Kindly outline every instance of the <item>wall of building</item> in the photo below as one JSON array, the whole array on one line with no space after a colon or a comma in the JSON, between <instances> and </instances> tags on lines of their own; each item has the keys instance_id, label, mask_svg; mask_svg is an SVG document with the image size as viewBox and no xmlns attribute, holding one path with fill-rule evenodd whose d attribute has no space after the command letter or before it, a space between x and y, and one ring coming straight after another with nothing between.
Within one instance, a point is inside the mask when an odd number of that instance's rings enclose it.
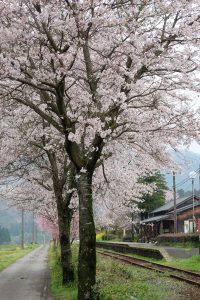
<instances>
[{"instance_id":1,"label":"wall of building","mask_svg":"<svg viewBox=\"0 0 200 300\"><path fill-rule=\"evenodd\" d=\"M180 213L177 215L177 219L179 220L183 220L191 218L192 220L193 212L192 208L188 210ZM195 217L198 217L199 219L200 215L200 206L194 208L194 213Z\"/></svg>"},{"instance_id":2,"label":"wall of building","mask_svg":"<svg viewBox=\"0 0 200 300\"><path fill-rule=\"evenodd\" d=\"M180 213L180 214L177 215L177 224L179 234L180 232L184 232L184 221L191 219L192 221L193 217L193 212L192 207L191 209ZM194 214L196 219L200 218L200 206L194 208Z\"/></svg>"}]
</instances>

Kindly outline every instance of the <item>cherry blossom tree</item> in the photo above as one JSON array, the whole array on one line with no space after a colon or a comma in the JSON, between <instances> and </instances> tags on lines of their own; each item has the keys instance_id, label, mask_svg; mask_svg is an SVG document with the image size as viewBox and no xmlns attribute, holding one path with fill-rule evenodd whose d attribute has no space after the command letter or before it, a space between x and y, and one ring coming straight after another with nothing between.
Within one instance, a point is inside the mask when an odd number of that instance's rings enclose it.
<instances>
[{"instance_id":1,"label":"cherry blossom tree","mask_svg":"<svg viewBox=\"0 0 200 300\"><path fill-rule=\"evenodd\" d=\"M25 1L3 0L0 5L1 15L1 98L15 109L15 103L21 103L42 117L54 131L48 136L53 146L58 137L63 136L66 152L76 171L77 187L79 198L79 222L80 234L78 299L94 299L96 264L95 241L95 231L93 212L92 182L95 168L111 155L116 144L120 144L126 148L146 151L159 159L161 151L165 150L166 145L176 146L178 140L183 139L188 140L188 136L195 137L197 125L191 109L189 91L198 92L198 79L196 75L199 64L199 40L197 34L199 30L199 4L197 0L155 1L137 1L65 0L29 0Z\"/></svg>"},{"instance_id":2,"label":"cherry blossom tree","mask_svg":"<svg viewBox=\"0 0 200 300\"><path fill-rule=\"evenodd\" d=\"M46 216L43 216L39 215L36 220L37 225L41 228L41 230L48 232L52 237L54 241L57 241L59 237L58 224L57 224L50 218Z\"/></svg>"},{"instance_id":3,"label":"cherry blossom tree","mask_svg":"<svg viewBox=\"0 0 200 300\"><path fill-rule=\"evenodd\" d=\"M42 210L38 215L36 221L38 225L42 230L46 231L52 236L54 240L58 240L59 238L59 231L58 222L57 211L55 207L52 209L42 209ZM70 229L71 229L70 237L71 241L71 244L78 236L78 231L79 233L78 226L78 215L77 211L75 211L72 217Z\"/></svg>"},{"instance_id":4,"label":"cherry blossom tree","mask_svg":"<svg viewBox=\"0 0 200 300\"><path fill-rule=\"evenodd\" d=\"M171 170L178 167L171 156L171 160L168 153L162 152L162 157L160 153L159 161L152 153L147 153L147 151L140 151L136 149L124 151L123 147L118 145L117 150L112 156L107 159L105 165L101 165L95 170L95 174L93 182L94 203L95 219L96 225L100 227L111 227L116 224L122 228L130 227L130 214L133 212L136 219L131 221L135 224L138 223L138 214L142 211L137 207L141 205L143 195L148 193L150 195L153 193L156 187L154 183L148 184L140 179L143 177L156 174L158 170L162 171Z\"/></svg>"},{"instance_id":5,"label":"cherry blossom tree","mask_svg":"<svg viewBox=\"0 0 200 300\"><path fill-rule=\"evenodd\" d=\"M41 216L45 217L50 224L53 219L59 229L59 237L61 249L61 258L63 278L63 283L66 283L74 279L74 273L71 258L70 235L70 225L74 209L76 204L71 202L75 189L74 174L61 141L57 139L57 145L53 151L49 142L48 144L48 133L51 129L46 127L43 120L36 115L30 114L26 107L12 112L8 110L4 111L4 116L2 124L1 155L1 178L7 186L4 190L4 193L8 199L13 199L15 204L28 210L32 210ZM14 181L13 183L8 185L9 181ZM34 131L32 126L34 121ZM38 134L41 130L42 134ZM52 216L56 216L55 220ZM24 114L27 117L23 118Z\"/></svg>"}]
</instances>

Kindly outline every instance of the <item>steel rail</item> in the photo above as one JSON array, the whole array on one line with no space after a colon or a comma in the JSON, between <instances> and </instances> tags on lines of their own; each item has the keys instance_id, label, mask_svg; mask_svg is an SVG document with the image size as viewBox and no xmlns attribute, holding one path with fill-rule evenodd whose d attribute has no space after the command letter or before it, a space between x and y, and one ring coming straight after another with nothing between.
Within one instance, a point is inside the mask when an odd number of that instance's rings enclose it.
<instances>
[{"instance_id":1,"label":"steel rail","mask_svg":"<svg viewBox=\"0 0 200 300\"><path fill-rule=\"evenodd\" d=\"M132 257L125 255L116 253L109 251L103 251L97 250L97 253L101 254L101 255L115 259L116 259L127 264L134 265L148 269L154 271L162 273L167 273L168 276L188 283L194 285L199 286L200 288L200 273L198 273L181 269L175 268L176 267L165 266L160 264L137 258Z\"/></svg>"}]
</instances>

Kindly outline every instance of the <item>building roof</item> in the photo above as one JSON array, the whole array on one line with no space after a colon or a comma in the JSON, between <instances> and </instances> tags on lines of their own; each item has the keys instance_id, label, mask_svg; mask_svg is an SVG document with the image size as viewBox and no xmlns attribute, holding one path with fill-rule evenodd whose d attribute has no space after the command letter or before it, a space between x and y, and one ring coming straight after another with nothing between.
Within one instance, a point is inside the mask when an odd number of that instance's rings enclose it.
<instances>
[{"instance_id":1,"label":"building roof","mask_svg":"<svg viewBox=\"0 0 200 300\"><path fill-rule=\"evenodd\" d=\"M189 204L189 205L182 207L178 209L177 210L177 214L184 211L191 209L193 206L193 204ZM199 206L200 206L200 201L194 203L194 207Z\"/></svg>"},{"instance_id":2,"label":"building roof","mask_svg":"<svg viewBox=\"0 0 200 300\"><path fill-rule=\"evenodd\" d=\"M140 224L150 223L153 222L157 222L161 220L167 219L171 219L171 216L169 215L160 215L162 216L157 216L146 219L141 221Z\"/></svg>"},{"instance_id":3,"label":"building roof","mask_svg":"<svg viewBox=\"0 0 200 300\"><path fill-rule=\"evenodd\" d=\"M174 207L174 200L172 200L162 206L152 211L151 213L156 213L164 211L169 211L173 209ZM178 198L176 200L177 207L181 204L191 199L192 197L193 196L188 196L190 197ZM194 198L199 201L200 199L200 197L199 197L195 195L194 194Z\"/></svg>"},{"instance_id":4,"label":"building roof","mask_svg":"<svg viewBox=\"0 0 200 300\"><path fill-rule=\"evenodd\" d=\"M142 220L140 223L140 224L144 224L149 223L158 222L162 220L167 220L165 219L172 220L173 218L173 209L170 214L167 214L155 216L147 219ZM184 211L191 209L193 206L192 202L191 204L188 205L180 208L178 209L177 210L177 214L178 214ZM200 206L200 201L194 203L194 207L199 206ZM192 197L187 197L189 198L185 198L188 199ZM181 201L180 203L182 203Z\"/></svg>"},{"instance_id":5,"label":"building roof","mask_svg":"<svg viewBox=\"0 0 200 300\"><path fill-rule=\"evenodd\" d=\"M170 214L168 214L157 216L140 221L140 224L145 224L149 223L158 222L162 220L172 220L173 218L173 209ZM176 213L178 214L182 212L192 208L193 206L192 202L191 204L185 206L177 209ZM194 207L198 206L200 205L200 201L194 203ZM184 199L188 199L187 200L191 198L192 197L189 197ZM180 201L182 202L178 202L181 203L185 201ZM165 206L164 204L162 207ZM197 198L199 198L198 196Z\"/></svg>"}]
</instances>

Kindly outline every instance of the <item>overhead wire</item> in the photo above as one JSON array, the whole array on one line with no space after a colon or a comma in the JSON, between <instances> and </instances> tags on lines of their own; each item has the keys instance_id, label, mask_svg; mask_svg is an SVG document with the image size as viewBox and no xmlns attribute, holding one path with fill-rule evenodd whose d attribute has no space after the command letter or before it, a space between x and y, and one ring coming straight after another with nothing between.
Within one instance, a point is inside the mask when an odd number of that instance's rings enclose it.
<instances>
[{"instance_id":1,"label":"overhead wire","mask_svg":"<svg viewBox=\"0 0 200 300\"><path fill-rule=\"evenodd\" d=\"M188 176L189 177L187 177L181 181L176 184L175 186L176 188L181 186L190 180L192 179ZM200 172L200 168L199 168L194 171L194 172L199 174Z\"/></svg>"}]
</instances>

